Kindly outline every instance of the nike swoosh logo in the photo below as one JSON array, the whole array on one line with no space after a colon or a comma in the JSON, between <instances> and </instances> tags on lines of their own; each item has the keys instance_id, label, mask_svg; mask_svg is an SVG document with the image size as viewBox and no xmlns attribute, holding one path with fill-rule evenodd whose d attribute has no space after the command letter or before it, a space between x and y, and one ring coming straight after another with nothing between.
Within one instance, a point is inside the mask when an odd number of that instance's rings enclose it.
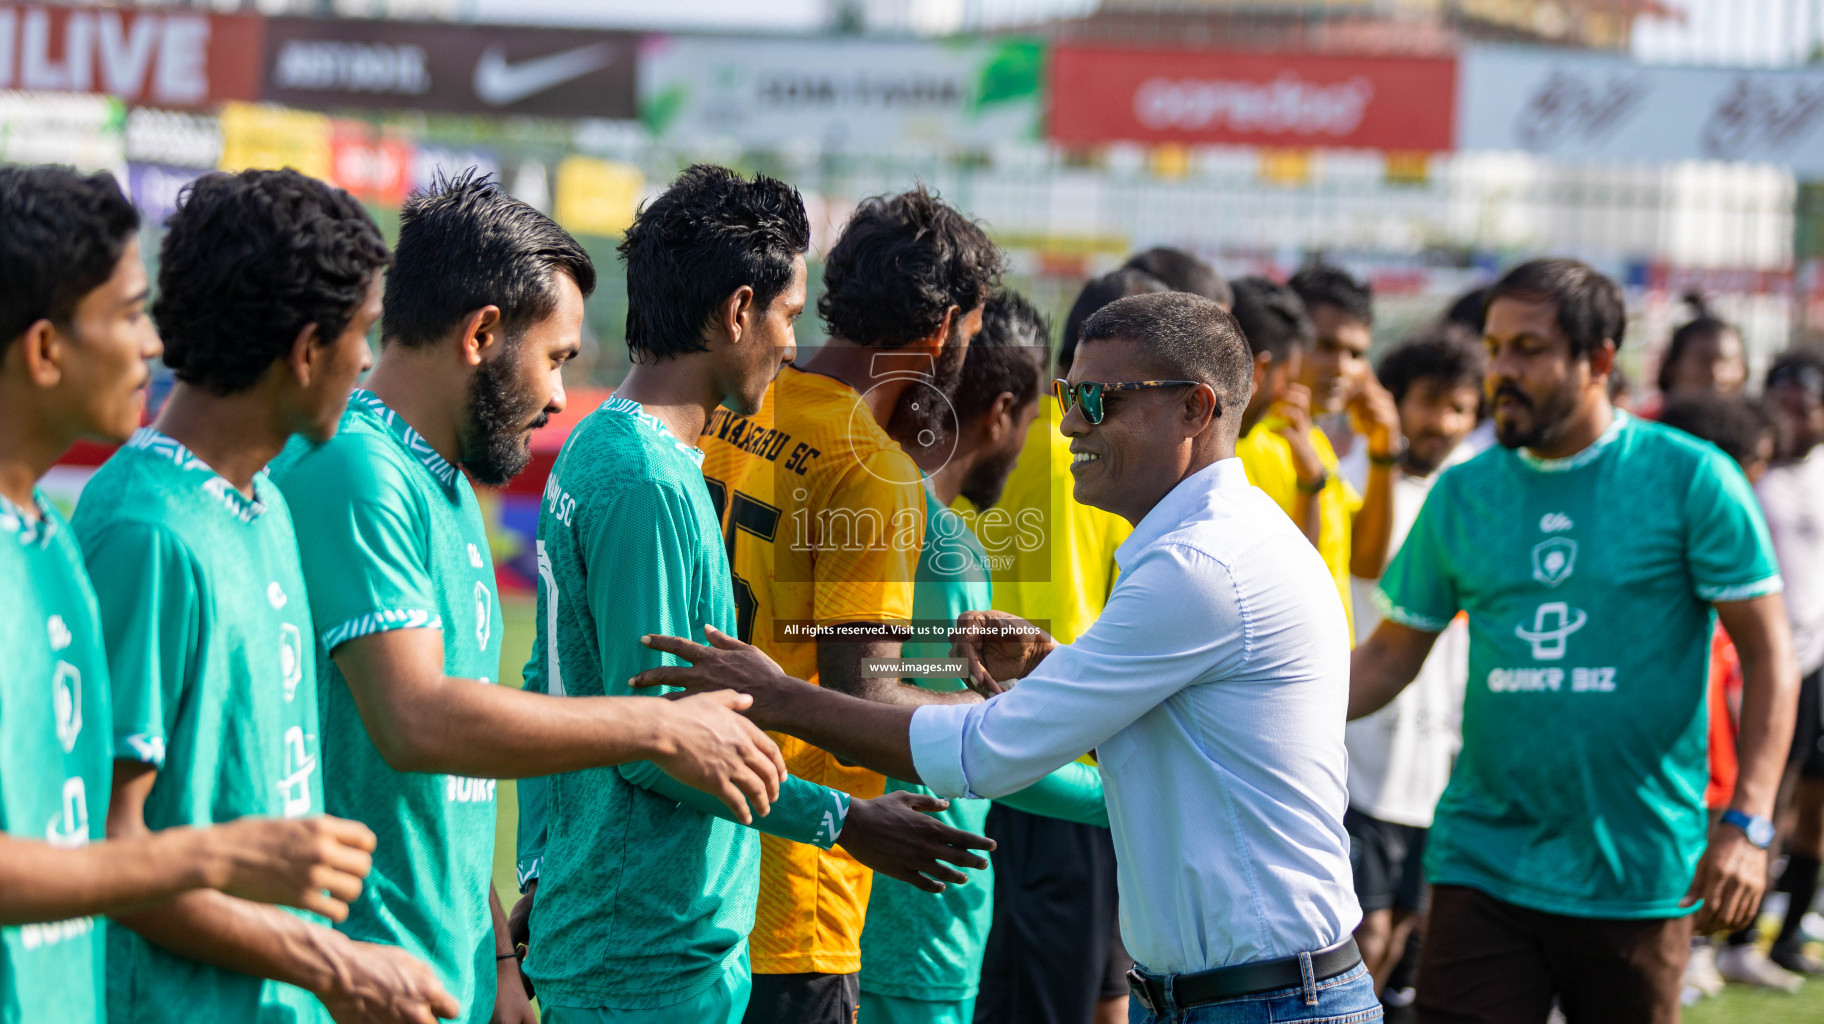
<instances>
[{"instance_id":1,"label":"nike swoosh logo","mask_svg":"<svg viewBox=\"0 0 1824 1024\"><path fill-rule=\"evenodd\" d=\"M503 106L512 104L608 66L614 59L614 47L608 43L598 43L571 50L509 64L501 46L489 47L480 57L473 75L473 89L479 99L492 106Z\"/></svg>"}]
</instances>

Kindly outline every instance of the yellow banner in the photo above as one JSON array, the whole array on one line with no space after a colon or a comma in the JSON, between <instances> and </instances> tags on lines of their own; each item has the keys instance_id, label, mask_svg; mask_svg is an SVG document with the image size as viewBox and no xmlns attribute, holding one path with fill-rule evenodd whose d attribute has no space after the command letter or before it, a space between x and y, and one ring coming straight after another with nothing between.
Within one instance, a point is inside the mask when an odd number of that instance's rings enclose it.
<instances>
[{"instance_id":1,"label":"yellow banner","mask_svg":"<svg viewBox=\"0 0 1824 1024\"><path fill-rule=\"evenodd\" d=\"M564 158L558 167L554 216L558 223L573 233L610 237L619 235L631 224L644 184L643 176L637 167L629 164L576 155Z\"/></svg>"},{"instance_id":2,"label":"yellow banner","mask_svg":"<svg viewBox=\"0 0 1824 1024\"><path fill-rule=\"evenodd\" d=\"M326 181L331 178L331 119L326 115L271 106L232 102L222 106L220 121L223 142L219 168L230 172L251 168L292 168L304 174Z\"/></svg>"}]
</instances>

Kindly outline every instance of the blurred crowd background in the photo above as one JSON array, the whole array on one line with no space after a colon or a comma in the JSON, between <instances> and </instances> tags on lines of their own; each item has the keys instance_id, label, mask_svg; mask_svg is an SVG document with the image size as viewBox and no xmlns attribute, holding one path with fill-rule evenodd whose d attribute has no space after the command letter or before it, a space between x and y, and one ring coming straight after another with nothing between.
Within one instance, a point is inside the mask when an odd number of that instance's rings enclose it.
<instances>
[{"instance_id":1,"label":"blurred crowd background","mask_svg":"<svg viewBox=\"0 0 1824 1024\"><path fill-rule=\"evenodd\" d=\"M1584 258L1625 284L1634 323L1621 360L1631 381L1648 382L1692 291L1742 330L1752 378L1787 345L1824 336L1824 55L1824 4L1813 0L769 0L177 0L113 4L0 3L0 159L116 170L155 231L185 182L206 169L290 165L355 192L390 226L406 192L440 172L480 165L585 240L603 265L638 203L693 160L776 174L803 190L824 247L859 199L922 181L986 224L1011 257L1012 283L1061 320L1079 284L1148 245L1173 245L1203 256L1230 277L1260 272L1281 279L1317 253L1375 286L1377 348L1400 338L1450 299L1523 257L1545 252ZM623 369L621 276L608 273L589 310L593 345L582 379L609 385ZM800 339L814 344L822 326L806 317Z\"/></svg>"}]
</instances>

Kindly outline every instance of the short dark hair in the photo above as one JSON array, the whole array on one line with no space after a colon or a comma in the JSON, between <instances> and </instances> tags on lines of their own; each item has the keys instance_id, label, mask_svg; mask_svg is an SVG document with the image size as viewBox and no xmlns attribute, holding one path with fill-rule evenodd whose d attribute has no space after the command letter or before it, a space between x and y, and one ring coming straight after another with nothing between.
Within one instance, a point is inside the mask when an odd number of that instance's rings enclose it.
<instances>
[{"instance_id":1,"label":"short dark hair","mask_svg":"<svg viewBox=\"0 0 1824 1024\"><path fill-rule=\"evenodd\" d=\"M863 200L826 258L824 290L817 307L831 334L858 345L898 348L936 332L951 305L967 313L982 305L998 282L1003 269L1002 254L979 225L921 186L900 194Z\"/></svg>"},{"instance_id":2,"label":"short dark hair","mask_svg":"<svg viewBox=\"0 0 1824 1024\"><path fill-rule=\"evenodd\" d=\"M1307 309L1322 304L1334 305L1348 317L1366 324L1373 324L1372 286L1356 279L1343 269L1321 261L1314 261L1297 272L1288 283L1289 287L1299 295Z\"/></svg>"},{"instance_id":3,"label":"short dark hair","mask_svg":"<svg viewBox=\"0 0 1824 1024\"><path fill-rule=\"evenodd\" d=\"M1183 250L1171 247L1155 247L1133 255L1123 267L1139 270L1163 282L1170 290L1199 295L1225 306L1233 304L1233 291L1227 279L1210 264Z\"/></svg>"},{"instance_id":4,"label":"short dark hair","mask_svg":"<svg viewBox=\"0 0 1824 1024\"><path fill-rule=\"evenodd\" d=\"M666 358L707 349L702 333L732 292L745 285L753 289L755 308L763 311L791 284L795 260L810 248L810 227L798 189L773 178L757 174L751 181L724 167L697 163L683 171L664 192L641 208L617 249L627 270L628 309L625 340L631 355Z\"/></svg>"},{"instance_id":5,"label":"short dark hair","mask_svg":"<svg viewBox=\"0 0 1824 1024\"><path fill-rule=\"evenodd\" d=\"M1170 286L1142 270L1125 267L1086 282L1067 315L1057 358L1059 370L1067 374L1073 361L1083 324L1090 316L1115 300L1129 296L1173 291Z\"/></svg>"},{"instance_id":6,"label":"short dark hair","mask_svg":"<svg viewBox=\"0 0 1824 1024\"><path fill-rule=\"evenodd\" d=\"M1702 394L1678 399L1667 404L1661 415L1660 423L1676 428L1715 445L1740 465L1745 466L1755 458L1761 441L1774 427L1760 404L1744 397Z\"/></svg>"},{"instance_id":7,"label":"short dark hair","mask_svg":"<svg viewBox=\"0 0 1824 1024\"><path fill-rule=\"evenodd\" d=\"M1235 318L1214 301L1186 293L1167 292L1126 297L1112 302L1091 316L1082 327L1082 344L1111 339L1131 340L1140 344L1154 363L1153 370L1163 379L1183 379L1207 383L1215 393L1223 414L1238 423L1251 396L1253 365L1248 342Z\"/></svg>"},{"instance_id":8,"label":"short dark hair","mask_svg":"<svg viewBox=\"0 0 1824 1024\"><path fill-rule=\"evenodd\" d=\"M1555 303L1557 324L1568 340L1573 358L1586 357L1607 338L1620 348L1626 328L1625 305L1620 287L1614 281L1583 262L1567 258L1545 258L1530 261L1513 268L1490 289L1487 306L1504 297Z\"/></svg>"},{"instance_id":9,"label":"short dark hair","mask_svg":"<svg viewBox=\"0 0 1824 1024\"><path fill-rule=\"evenodd\" d=\"M1315 329L1302 301L1291 288L1258 276L1249 276L1234 281L1235 299L1233 314L1254 354L1268 352L1276 363L1288 361L1294 352L1312 346L1315 336Z\"/></svg>"},{"instance_id":10,"label":"short dark hair","mask_svg":"<svg viewBox=\"0 0 1824 1024\"><path fill-rule=\"evenodd\" d=\"M1441 319L1443 323L1459 325L1469 329L1479 340L1484 333L1488 301L1492 286L1485 285L1468 290L1455 298L1445 311Z\"/></svg>"},{"instance_id":11,"label":"short dark hair","mask_svg":"<svg viewBox=\"0 0 1824 1024\"><path fill-rule=\"evenodd\" d=\"M412 348L434 344L448 336L472 312L489 304L500 308L502 334L509 340L553 314L558 298L550 277L559 272L569 275L585 298L594 291L597 276L589 254L567 231L537 209L507 194L490 176L471 170L452 179L440 176L408 197L402 209L396 263L387 278L382 326L383 342Z\"/></svg>"},{"instance_id":12,"label":"short dark hair","mask_svg":"<svg viewBox=\"0 0 1824 1024\"><path fill-rule=\"evenodd\" d=\"M1824 398L1824 355L1814 350L1793 347L1777 356L1765 375L1764 390L1770 391L1778 386L1789 386L1798 387Z\"/></svg>"},{"instance_id":13,"label":"short dark hair","mask_svg":"<svg viewBox=\"0 0 1824 1024\"><path fill-rule=\"evenodd\" d=\"M1383 359L1378 369L1378 379L1397 402L1402 400L1409 389L1418 380L1429 379L1446 388L1472 386L1480 393L1486 369L1486 353L1479 341L1469 340L1466 330L1456 325L1434 327L1415 335L1391 350Z\"/></svg>"},{"instance_id":14,"label":"short dark hair","mask_svg":"<svg viewBox=\"0 0 1824 1024\"><path fill-rule=\"evenodd\" d=\"M302 328L314 322L321 343L332 343L346 328L376 276L392 259L382 234L361 204L346 192L290 169L206 174L184 188L161 247L157 298L151 310L165 347L164 360L180 380L225 395L245 390L290 350Z\"/></svg>"},{"instance_id":15,"label":"short dark hair","mask_svg":"<svg viewBox=\"0 0 1824 1024\"><path fill-rule=\"evenodd\" d=\"M1667 347L1662 354L1657 377L1657 388L1663 394L1671 393L1676 365L1690 345L1703 339L1717 337L1736 330L1732 324L1713 315L1700 292L1690 291L1682 299L1692 312L1692 319L1673 331Z\"/></svg>"},{"instance_id":16,"label":"short dark hair","mask_svg":"<svg viewBox=\"0 0 1824 1024\"><path fill-rule=\"evenodd\" d=\"M982 330L970 344L951 402L960 422L985 413L1001 393L1011 393L1019 410L1039 398L1042 376L1049 361L1048 341L1050 329L1048 319L1020 294L1006 289L993 294L985 305Z\"/></svg>"},{"instance_id":17,"label":"short dark hair","mask_svg":"<svg viewBox=\"0 0 1824 1024\"><path fill-rule=\"evenodd\" d=\"M109 280L140 223L140 216L112 176L103 171L84 176L67 166L0 165L0 262L0 353L40 319L67 326L82 298Z\"/></svg>"}]
</instances>

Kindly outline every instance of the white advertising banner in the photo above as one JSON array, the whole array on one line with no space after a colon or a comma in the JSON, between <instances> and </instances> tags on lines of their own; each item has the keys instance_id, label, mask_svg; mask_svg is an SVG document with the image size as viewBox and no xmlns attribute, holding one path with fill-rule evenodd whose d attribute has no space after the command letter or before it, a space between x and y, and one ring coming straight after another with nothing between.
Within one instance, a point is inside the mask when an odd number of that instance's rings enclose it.
<instances>
[{"instance_id":1,"label":"white advertising banner","mask_svg":"<svg viewBox=\"0 0 1824 1024\"><path fill-rule=\"evenodd\" d=\"M1571 160L1612 161L1732 161L1789 165L1797 174L1824 174L1824 71L1739 69L1648 66L1617 57L1513 47L1472 47L1461 56L1458 111L1458 148L1469 150L1520 150Z\"/></svg>"},{"instance_id":2,"label":"white advertising banner","mask_svg":"<svg viewBox=\"0 0 1824 1024\"><path fill-rule=\"evenodd\" d=\"M767 147L807 142L830 148L890 146L901 143L947 143L974 146L1039 137L1045 48L1032 40L903 41L754 39L653 36L642 47L638 69L640 116L655 136L668 141L732 140L742 146Z\"/></svg>"}]
</instances>

